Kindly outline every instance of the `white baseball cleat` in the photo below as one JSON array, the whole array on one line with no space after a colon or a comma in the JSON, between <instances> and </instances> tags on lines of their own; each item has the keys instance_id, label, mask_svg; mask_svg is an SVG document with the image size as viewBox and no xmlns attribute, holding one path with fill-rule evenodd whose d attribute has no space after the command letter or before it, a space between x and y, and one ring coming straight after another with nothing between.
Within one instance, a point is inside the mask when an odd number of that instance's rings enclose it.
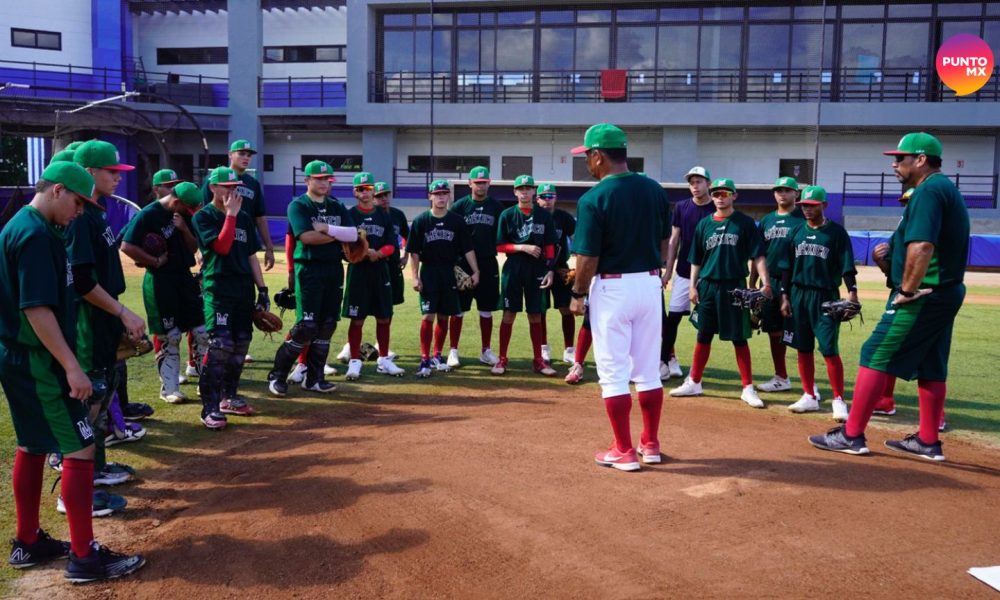
<instances>
[{"instance_id":1,"label":"white baseball cleat","mask_svg":"<svg viewBox=\"0 0 1000 600\"><path fill-rule=\"evenodd\" d=\"M188 377L196 377L199 375L197 367L191 364L188 364L185 369L185 375Z\"/></svg>"},{"instance_id":2,"label":"white baseball cleat","mask_svg":"<svg viewBox=\"0 0 1000 600\"><path fill-rule=\"evenodd\" d=\"M743 388L741 399L753 408L764 408L764 405L752 383Z\"/></svg>"},{"instance_id":3,"label":"white baseball cleat","mask_svg":"<svg viewBox=\"0 0 1000 600\"><path fill-rule=\"evenodd\" d=\"M819 403L822 399L818 385L814 385L814 391L813 395L816 399Z\"/></svg>"},{"instance_id":4,"label":"white baseball cleat","mask_svg":"<svg viewBox=\"0 0 1000 600\"><path fill-rule=\"evenodd\" d=\"M551 350L549 344L543 344L541 347L541 352L542 360L547 363L551 363Z\"/></svg>"},{"instance_id":5,"label":"white baseball cleat","mask_svg":"<svg viewBox=\"0 0 1000 600\"><path fill-rule=\"evenodd\" d=\"M672 396L696 396L704 394L701 382L695 382L689 375L680 386L671 390L669 393Z\"/></svg>"},{"instance_id":6,"label":"white baseball cleat","mask_svg":"<svg viewBox=\"0 0 1000 600\"><path fill-rule=\"evenodd\" d=\"M575 347L569 347L564 350L563 358L563 362L572 366L575 362Z\"/></svg>"},{"instance_id":7,"label":"white baseball cleat","mask_svg":"<svg viewBox=\"0 0 1000 600\"><path fill-rule=\"evenodd\" d=\"M327 376L332 376L337 375L337 371L336 368L328 364L327 364L325 365L324 366L324 375Z\"/></svg>"},{"instance_id":8,"label":"white baseball cleat","mask_svg":"<svg viewBox=\"0 0 1000 600\"><path fill-rule=\"evenodd\" d=\"M486 348L488 349L483 350L480 357L480 362L487 365L492 366L496 365L499 360L499 358L494 354L490 348Z\"/></svg>"},{"instance_id":9,"label":"white baseball cleat","mask_svg":"<svg viewBox=\"0 0 1000 600\"><path fill-rule=\"evenodd\" d=\"M187 397L179 391L167 394L161 394L159 398L163 401L169 404L181 404L187 401Z\"/></svg>"},{"instance_id":10,"label":"white baseball cleat","mask_svg":"<svg viewBox=\"0 0 1000 600\"><path fill-rule=\"evenodd\" d=\"M393 360L393 361L398 357L397 353L391 350L387 352L386 356ZM374 345L374 346L376 350L380 350L379 344L377 341Z\"/></svg>"},{"instance_id":11,"label":"white baseball cleat","mask_svg":"<svg viewBox=\"0 0 1000 600\"><path fill-rule=\"evenodd\" d=\"M820 406L818 401L813 395L807 394L803 394L801 398L796 402L788 406L788 410L794 413L798 413L815 412L820 410Z\"/></svg>"},{"instance_id":12,"label":"white baseball cleat","mask_svg":"<svg viewBox=\"0 0 1000 600\"><path fill-rule=\"evenodd\" d=\"M457 368L461 366L458 350L457 348L451 348L448 354L447 361L447 366L451 368Z\"/></svg>"},{"instance_id":13,"label":"white baseball cleat","mask_svg":"<svg viewBox=\"0 0 1000 600\"><path fill-rule=\"evenodd\" d=\"M289 374L287 380L288 383L300 384L304 379L307 371L307 367L305 363L299 363L297 362Z\"/></svg>"},{"instance_id":14,"label":"white baseball cleat","mask_svg":"<svg viewBox=\"0 0 1000 600\"><path fill-rule=\"evenodd\" d=\"M792 389L790 381L788 378L783 378L776 375L768 381L757 386L757 389L764 392L776 392L787 391Z\"/></svg>"},{"instance_id":15,"label":"white baseball cleat","mask_svg":"<svg viewBox=\"0 0 1000 600\"><path fill-rule=\"evenodd\" d=\"M839 422L846 422L849 415L849 411L847 403L839 396L833 398L832 403L833 420Z\"/></svg>"},{"instance_id":16,"label":"white baseball cleat","mask_svg":"<svg viewBox=\"0 0 1000 600\"><path fill-rule=\"evenodd\" d=\"M343 363L346 363L351 359L350 344L346 343L340 352L336 357L337 360Z\"/></svg>"},{"instance_id":17,"label":"white baseball cleat","mask_svg":"<svg viewBox=\"0 0 1000 600\"><path fill-rule=\"evenodd\" d=\"M350 381L354 381L359 379L361 374L362 362L360 359L351 359L348 364L348 368L346 373L345 378Z\"/></svg>"},{"instance_id":18,"label":"white baseball cleat","mask_svg":"<svg viewBox=\"0 0 1000 600\"><path fill-rule=\"evenodd\" d=\"M568 384L574 385L579 383L583 380L584 369L583 365L579 363L574 363L570 369L564 380Z\"/></svg>"},{"instance_id":19,"label":"white baseball cleat","mask_svg":"<svg viewBox=\"0 0 1000 600\"><path fill-rule=\"evenodd\" d=\"M676 357L672 357L667 363L669 370L669 376L672 378L676 377L677 378L683 377L684 375L679 363L678 359Z\"/></svg>"},{"instance_id":20,"label":"white baseball cleat","mask_svg":"<svg viewBox=\"0 0 1000 600\"><path fill-rule=\"evenodd\" d=\"M661 381L667 381L670 377L669 367L666 362L660 361L659 368L659 376Z\"/></svg>"},{"instance_id":21,"label":"white baseball cleat","mask_svg":"<svg viewBox=\"0 0 1000 600\"><path fill-rule=\"evenodd\" d=\"M389 356L384 357L379 357L377 360L377 373L393 376L401 377L405 374L405 370L397 366Z\"/></svg>"}]
</instances>

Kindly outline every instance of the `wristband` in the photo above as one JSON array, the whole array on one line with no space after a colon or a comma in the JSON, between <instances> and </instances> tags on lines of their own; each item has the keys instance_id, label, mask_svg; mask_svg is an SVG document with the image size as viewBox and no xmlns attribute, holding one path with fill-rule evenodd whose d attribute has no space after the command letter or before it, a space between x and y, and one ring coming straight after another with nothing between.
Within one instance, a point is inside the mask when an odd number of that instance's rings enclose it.
<instances>
[{"instance_id":1,"label":"wristband","mask_svg":"<svg viewBox=\"0 0 1000 600\"><path fill-rule=\"evenodd\" d=\"M570 294L573 299L581 299L585 298L589 296L589 292L578 292L575 290L570 289Z\"/></svg>"},{"instance_id":2,"label":"wristband","mask_svg":"<svg viewBox=\"0 0 1000 600\"><path fill-rule=\"evenodd\" d=\"M898 289L898 293L904 297L909 298L913 298L916 294L916 292L908 292L904 291L901 287L899 288Z\"/></svg>"}]
</instances>

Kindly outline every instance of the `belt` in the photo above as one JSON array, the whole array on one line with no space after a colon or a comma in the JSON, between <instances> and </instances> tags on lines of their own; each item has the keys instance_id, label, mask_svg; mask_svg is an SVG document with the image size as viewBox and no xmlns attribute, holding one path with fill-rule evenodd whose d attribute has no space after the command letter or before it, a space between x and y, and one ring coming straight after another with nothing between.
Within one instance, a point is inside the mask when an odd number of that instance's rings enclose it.
<instances>
[{"instance_id":1,"label":"belt","mask_svg":"<svg viewBox=\"0 0 1000 600\"><path fill-rule=\"evenodd\" d=\"M603 274L598 274L598 278L603 279L621 279L624 274L618 273L601 273ZM652 276L659 276L659 270L654 269L644 273ZM634 273L628 273L629 275Z\"/></svg>"}]
</instances>

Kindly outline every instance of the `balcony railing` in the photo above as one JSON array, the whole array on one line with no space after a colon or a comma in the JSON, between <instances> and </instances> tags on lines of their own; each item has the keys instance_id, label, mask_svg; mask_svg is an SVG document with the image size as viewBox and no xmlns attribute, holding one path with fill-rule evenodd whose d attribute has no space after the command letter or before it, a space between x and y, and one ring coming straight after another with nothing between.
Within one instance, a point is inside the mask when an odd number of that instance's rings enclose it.
<instances>
[{"instance_id":1,"label":"balcony railing","mask_svg":"<svg viewBox=\"0 0 1000 600\"><path fill-rule=\"evenodd\" d=\"M346 107L346 77L311 77L259 78L258 85L258 106L264 108L275 107Z\"/></svg>"},{"instance_id":2,"label":"balcony railing","mask_svg":"<svg viewBox=\"0 0 1000 600\"><path fill-rule=\"evenodd\" d=\"M721 69L685 70L681 69L635 70L627 72L624 98L613 98L601 87L602 71L480 72L369 72L369 101L375 103L412 103L433 101L445 103L602 102L606 101L667 102L877 102L1000 101L1000 67L996 67L987 87L967 97L959 98L941 84L930 69L843 69L839 70Z\"/></svg>"},{"instance_id":3,"label":"balcony railing","mask_svg":"<svg viewBox=\"0 0 1000 600\"><path fill-rule=\"evenodd\" d=\"M845 173L843 177L843 202L844 206L898 207L900 197L904 191L894 174L885 173L869 174ZM948 176L958 187L968 208L987 209L997 209L997 196L998 174L984 175L953 174Z\"/></svg>"}]
</instances>

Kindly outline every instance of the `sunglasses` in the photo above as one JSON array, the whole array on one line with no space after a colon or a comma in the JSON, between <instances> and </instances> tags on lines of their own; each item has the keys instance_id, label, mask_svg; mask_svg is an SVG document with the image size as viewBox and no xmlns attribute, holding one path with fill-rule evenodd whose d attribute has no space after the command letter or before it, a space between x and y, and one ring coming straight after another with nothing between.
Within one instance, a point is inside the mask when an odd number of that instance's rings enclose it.
<instances>
[{"instance_id":1,"label":"sunglasses","mask_svg":"<svg viewBox=\"0 0 1000 600\"><path fill-rule=\"evenodd\" d=\"M538 196L538 199L543 200L555 200L557 195L553 194L542 194Z\"/></svg>"},{"instance_id":2,"label":"sunglasses","mask_svg":"<svg viewBox=\"0 0 1000 600\"><path fill-rule=\"evenodd\" d=\"M719 190L711 192L711 197L723 199L728 198L734 196L734 193L727 190Z\"/></svg>"},{"instance_id":3,"label":"sunglasses","mask_svg":"<svg viewBox=\"0 0 1000 600\"><path fill-rule=\"evenodd\" d=\"M914 157L918 155L912 154L904 154L900 155L893 155L892 162L897 164L904 162L906 158L910 157Z\"/></svg>"},{"instance_id":4,"label":"sunglasses","mask_svg":"<svg viewBox=\"0 0 1000 600\"><path fill-rule=\"evenodd\" d=\"M375 186L371 185L360 185L355 187L356 192L357 191L373 191Z\"/></svg>"}]
</instances>

